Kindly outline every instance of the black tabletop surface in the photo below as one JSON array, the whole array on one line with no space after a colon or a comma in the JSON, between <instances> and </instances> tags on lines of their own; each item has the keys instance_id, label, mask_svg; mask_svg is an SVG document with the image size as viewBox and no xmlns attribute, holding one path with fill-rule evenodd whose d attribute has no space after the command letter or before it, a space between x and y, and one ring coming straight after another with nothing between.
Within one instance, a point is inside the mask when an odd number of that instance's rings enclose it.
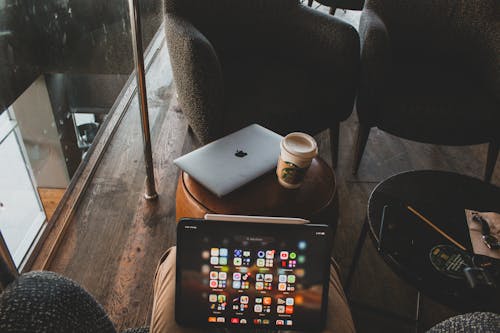
<instances>
[{"instance_id":1,"label":"black tabletop surface","mask_svg":"<svg viewBox=\"0 0 500 333\"><path fill-rule=\"evenodd\" d=\"M439 244L455 245L405 208L411 206L466 249L466 252L472 253L472 249L464 209L500 212L500 188L471 177L443 171L410 171L393 176L380 183L373 191L369 200L367 217L370 228L370 235L378 248L381 220L383 207L387 205L381 253L382 257L395 272L425 294L437 301L448 305L461 311L474 311L479 310L500 311L500 281L497 281L498 288L492 292L485 293L472 290L464 279L451 278L437 271L432 265L429 258L430 249Z\"/></svg>"}]
</instances>

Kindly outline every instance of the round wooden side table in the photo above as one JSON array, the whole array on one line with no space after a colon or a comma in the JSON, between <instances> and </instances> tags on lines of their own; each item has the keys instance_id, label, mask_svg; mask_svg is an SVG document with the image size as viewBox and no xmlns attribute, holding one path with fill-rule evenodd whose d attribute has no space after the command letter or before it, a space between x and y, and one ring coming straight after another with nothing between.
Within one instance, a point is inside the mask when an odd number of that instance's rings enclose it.
<instances>
[{"instance_id":1,"label":"round wooden side table","mask_svg":"<svg viewBox=\"0 0 500 333\"><path fill-rule=\"evenodd\" d=\"M300 188L292 190L284 188L279 184L274 170L221 198L212 193L185 172L181 172L178 182L176 197L176 221L183 217L202 218L207 213L247 215L275 216L284 217L296 217L308 219L315 223L326 224L334 228L337 224L338 212L338 202L335 177L333 170L325 161L317 157L313 161Z\"/></svg>"}]
</instances>

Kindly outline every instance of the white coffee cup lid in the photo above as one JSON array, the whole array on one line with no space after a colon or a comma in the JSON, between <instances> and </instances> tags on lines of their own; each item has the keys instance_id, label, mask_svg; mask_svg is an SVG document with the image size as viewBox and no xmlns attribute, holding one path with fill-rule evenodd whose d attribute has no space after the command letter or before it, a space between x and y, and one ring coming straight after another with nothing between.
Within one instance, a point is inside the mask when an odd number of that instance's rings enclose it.
<instances>
[{"instance_id":1,"label":"white coffee cup lid","mask_svg":"<svg viewBox=\"0 0 500 333\"><path fill-rule=\"evenodd\" d=\"M318 151L316 142L313 137L307 134L299 132L294 132L285 136L282 142L283 148L289 153L298 157L303 158L312 158L316 156Z\"/></svg>"}]
</instances>

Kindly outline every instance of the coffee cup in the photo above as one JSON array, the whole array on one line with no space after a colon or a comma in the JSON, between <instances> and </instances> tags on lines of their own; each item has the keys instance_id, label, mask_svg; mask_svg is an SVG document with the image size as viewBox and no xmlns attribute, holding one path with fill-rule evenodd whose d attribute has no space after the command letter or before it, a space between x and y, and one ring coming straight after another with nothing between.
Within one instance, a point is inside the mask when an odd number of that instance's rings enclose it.
<instances>
[{"instance_id":1,"label":"coffee cup","mask_svg":"<svg viewBox=\"0 0 500 333\"><path fill-rule=\"evenodd\" d=\"M316 156L318 151L317 144L313 137L307 134L299 132L295 132L289 134L282 139L281 144L281 150L276 171L279 183L286 188L292 189L300 187L313 158Z\"/></svg>"}]
</instances>

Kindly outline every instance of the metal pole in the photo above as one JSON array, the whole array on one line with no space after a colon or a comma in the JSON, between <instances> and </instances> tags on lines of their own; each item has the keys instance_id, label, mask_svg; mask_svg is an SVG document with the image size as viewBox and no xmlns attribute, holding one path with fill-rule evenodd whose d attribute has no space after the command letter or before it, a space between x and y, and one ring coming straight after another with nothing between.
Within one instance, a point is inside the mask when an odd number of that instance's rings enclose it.
<instances>
[{"instance_id":1,"label":"metal pole","mask_svg":"<svg viewBox=\"0 0 500 333\"><path fill-rule=\"evenodd\" d=\"M142 128L144 151L144 156L146 167L146 187L145 198L148 200L156 199L158 195L155 188L155 184L150 133L146 86L142 40L141 21L139 0L129 0L129 12L130 18L133 48L135 64L137 85L138 89L138 95L140 107Z\"/></svg>"}]
</instances>

